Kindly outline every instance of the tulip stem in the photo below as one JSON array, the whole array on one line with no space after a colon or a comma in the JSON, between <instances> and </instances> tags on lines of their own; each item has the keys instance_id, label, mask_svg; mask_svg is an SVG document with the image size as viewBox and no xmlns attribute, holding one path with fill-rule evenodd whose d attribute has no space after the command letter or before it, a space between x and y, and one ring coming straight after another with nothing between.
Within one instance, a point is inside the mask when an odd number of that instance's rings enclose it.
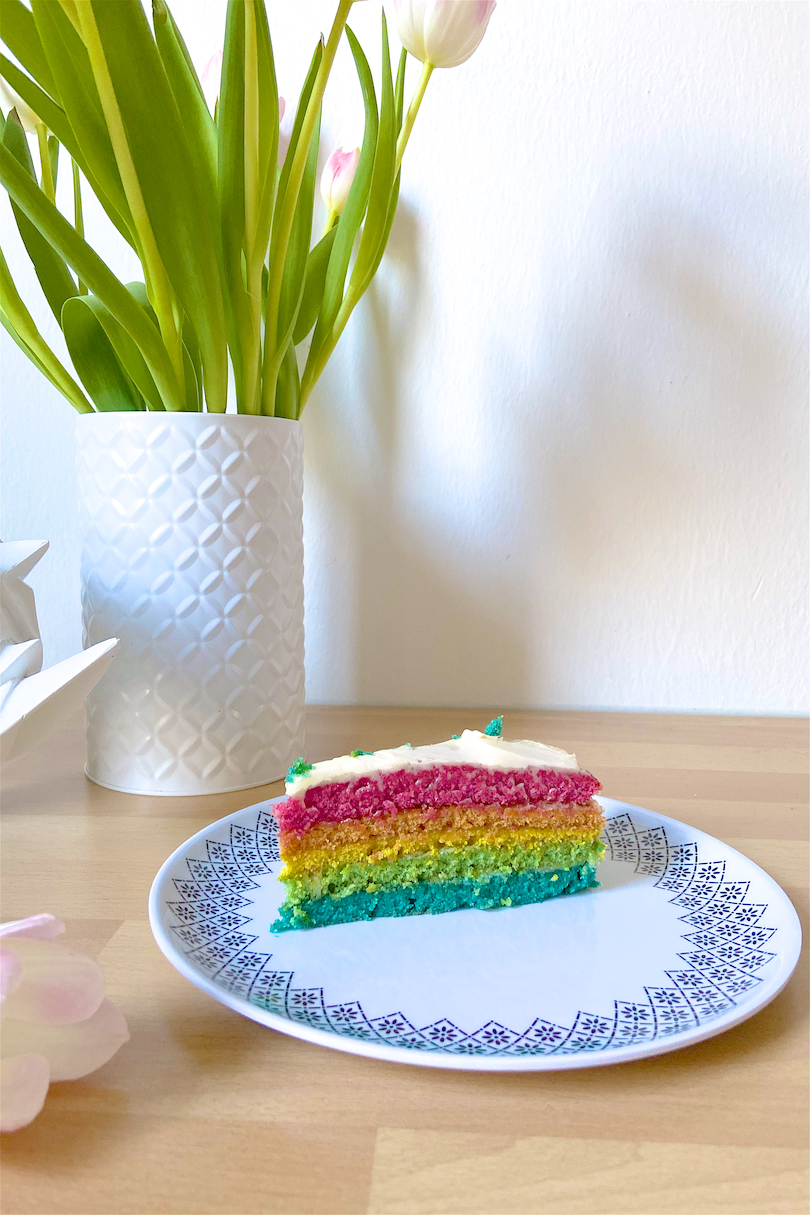
<instances>
[{"instance_id":1,"label":"tulip stem","mask_svg":"<svg viewBox=\"0 0 810 1215\"><path fill-rule=\"evenodd\" d=\"M82 202L79 168L75 160L71 158L73 189L74 215L74 228L81 237L84 237L83 207ZM85 284L79 278L78 285L79 294L88 294L88 290Z\"/></svg>"},{"instance_id":2,"label":"tulip stem","mask_svg":"<svg viewBox=\"0 0 810 1215\"><path fill-rule=\"evenodd\" d=\"M55 203L55 186L51 170L48 143L47 129L45 124L37 121L36 130L41 167L41 188L51 203Z\"/></svg>"},{"instance_id":3,"label":"tulip stem","mask_svg":"<svg viewBox=\"0 0 810 1215\"><path fill-rule=\"evenodd\" d=\"M276 390L277 376L285 350L277 348L278 336L277 331L282 283L287 254L296 208L310 149L310 145L334 58L354 0L340 0L329 36L323 50L305 113L284 194L279 201L277 218L274 219L265 312L265 344L262 377L261 412L272 416Z\"/></svg>"},{"instance_id":4,"label":"tulip stem","mask_svg":"<svg viewBox=\"0 0 810 1215\"><path fill-rule=\"evenodd\" d=\"M415 91L412 98L397 141L396 156L396 170L398 170L426 89L434 68L429 62L425 62Z\"/></svg>"}]
</instances>

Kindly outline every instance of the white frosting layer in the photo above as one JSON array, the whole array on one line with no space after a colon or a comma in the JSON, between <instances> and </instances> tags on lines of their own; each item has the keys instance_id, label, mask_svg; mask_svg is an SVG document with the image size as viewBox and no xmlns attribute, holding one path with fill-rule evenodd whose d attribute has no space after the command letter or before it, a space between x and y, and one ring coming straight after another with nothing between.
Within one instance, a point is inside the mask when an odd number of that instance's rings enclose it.
<instances>
[{"instance_id":1,"label":"white frosting layer","mask_svg":"<svg viewBox=\"0 0 810 1215\"><path fill-rule=\"evenodd\" d=\"M472 730L465 730L460 738L420 747L402 746L358 756L346 755L315 764L306 775L296 777L285 787L288 796L300 796L310 787L399 770L415 770L427 766L472 764L492 770L509 771L526 769L579 770L576 757L560 749L529 740L508 741Z\"/></svg>"}]
</instances>

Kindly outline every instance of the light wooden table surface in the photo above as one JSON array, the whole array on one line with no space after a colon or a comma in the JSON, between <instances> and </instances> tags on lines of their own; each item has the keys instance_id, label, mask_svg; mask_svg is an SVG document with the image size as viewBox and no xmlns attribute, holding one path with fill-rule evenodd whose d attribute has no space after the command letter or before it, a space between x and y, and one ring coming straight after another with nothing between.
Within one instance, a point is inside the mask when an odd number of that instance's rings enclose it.
<instances>
[{"instance_id":1,"label":"light wooden table surface","mask_svg":"<svg viewBox=\"0 0 810 1215\"><path fill-rule=\"evenodd\" d=\"M778 999L751 1020L716 1039L647 1061L570 1072L476 1074L388 1064L317 1047L263 1028L216 1003L176 973L155 946L147 922L146 905L151 879L163 860L189 836L222 815L281 791L281 786L201 799L149 798L110 793L83 777L83 735L78 724L6 768L3 791L3 920L47 910L67 920L69 942L100 957L111 996L126 1012L133 1038L108 1065L83 1081L52 1086L44 1111L31 1127L4 1138L3 1214L73 1212L244 1215L251 1213L514 1213L767 1214L807 1211L807 971L804 965ZM720 837L758 862L786 889L806 924L808 895L807 818L807 723L795 720L569 712L507 713L507 737L535 737L571 750L602 779L607 794L675 817ZM488 720L486 711L311 708L307 757L314 761L351 749L433 741Z\"/></svg>"}]
</instances>

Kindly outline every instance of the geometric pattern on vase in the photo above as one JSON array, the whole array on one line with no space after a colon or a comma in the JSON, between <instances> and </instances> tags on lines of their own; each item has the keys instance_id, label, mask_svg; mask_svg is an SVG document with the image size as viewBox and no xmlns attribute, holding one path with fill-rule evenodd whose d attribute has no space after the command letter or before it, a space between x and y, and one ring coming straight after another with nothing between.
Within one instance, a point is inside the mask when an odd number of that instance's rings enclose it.
<instances>
[{"instance_id":1,"label":"geometric pattern on vase","mask_svg":"<svg viewBox=\"0 0 810 1215\"><path fill-rule=\"evenodd\" d=\"M82 608L85 646L114 635L121 639L114 665L86 702L88 775L101 784L138 793L201 794L253 787L279 778L304 749L304 666L302 491L302 432L300 422L241 415L135 412L94 414L77 419L78 476L82 527Z\"/></svg>"},{"instance_id":2,"label":"geometric pattern on vase","mask_svg":"<svg viewBox=\"0 0 810 1215\"><path fill-rule=\"evenodd\" d=\"M276 818L262 809L253 828L231 825L229 841L206 839L204 856L186 858L189 878L173 880L179 897L167 905L176 923L171 929L181 951L223 989L271 1012L343 1036L420 1051L486 1056L564 1055L635 1046L700 1026L720 1016L762 982L756 972L777 956L765 948L776 930L760 925L768 905L748 901L749 882L725 881L725 862L707 862L698 857L697 844L669 845L664 827L650 829L638 826L627 813L608 818L603 836L609 858L634 865L634 872L658 877L654 885L671 904L684 909L682 968L665 971L669 984L645 986L645 1001L614 1000L612 1010L598 1013L580 1010L568 1026L537 1017L526 1027L510 1027L491 1021L468 1033L445 1017L422 1027L412 1024L401 1011L369 1019L358 1000L332 1004L323 987L296 987L294 971L274 969L271 954L254 948L257 937L245 931L257 878L280 869Z\"/></svg>"}]
</instances>

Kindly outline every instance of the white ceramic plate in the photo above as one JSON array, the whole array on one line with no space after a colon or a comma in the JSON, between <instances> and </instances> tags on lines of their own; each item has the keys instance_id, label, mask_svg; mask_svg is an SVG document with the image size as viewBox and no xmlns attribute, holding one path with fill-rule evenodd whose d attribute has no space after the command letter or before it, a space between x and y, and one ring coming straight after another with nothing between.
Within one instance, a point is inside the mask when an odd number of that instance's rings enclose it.
<instances>
[{"instance_id":1,"label":"white ceramic plate","mask_svg":"<svg viewBox=\"0 0 810 1215\"><path fill-rule=\"evenodd\" d=\"M598 869L601 888L531 906L377 920L273 935L268 931L283 897L275 821L266 802L235 812L192 837L164 863L150 893L150 924L161 950L182 974L223 1004L268 1027L327 1047L396 1062L486 1071L551 1070L603 1065L657 1055L711 1037L747 1019L778 995L796 966L802 942L798 918L787 896L761 868L725 844L676 820L602 797L607 818L605 859Z\"/></svg>"}]
</instances>

